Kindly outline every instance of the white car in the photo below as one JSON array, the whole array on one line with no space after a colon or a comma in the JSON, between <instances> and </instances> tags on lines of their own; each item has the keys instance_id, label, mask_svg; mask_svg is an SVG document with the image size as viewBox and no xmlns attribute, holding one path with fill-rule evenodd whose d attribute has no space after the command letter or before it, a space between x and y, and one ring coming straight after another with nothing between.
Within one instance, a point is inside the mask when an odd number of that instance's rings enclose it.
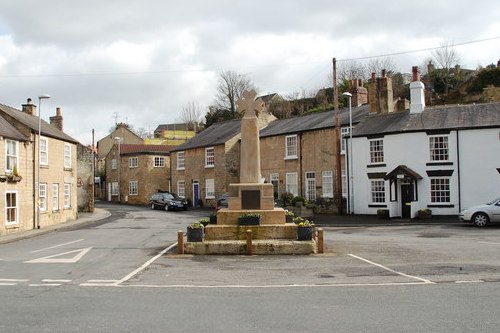
<instances>
[{"instance_id":1,"label":"white car","mask_svg":"<svg viewBox=\"0 0 500 333\"><path fill-rule=\"evenodd\" d=\"M471 223L478 227L483 227L492 222L500 222L500 198L497 199L484 205L476 206L470 208L462 211L459 215L459 220Z\"/></svg>"}]
</instances>

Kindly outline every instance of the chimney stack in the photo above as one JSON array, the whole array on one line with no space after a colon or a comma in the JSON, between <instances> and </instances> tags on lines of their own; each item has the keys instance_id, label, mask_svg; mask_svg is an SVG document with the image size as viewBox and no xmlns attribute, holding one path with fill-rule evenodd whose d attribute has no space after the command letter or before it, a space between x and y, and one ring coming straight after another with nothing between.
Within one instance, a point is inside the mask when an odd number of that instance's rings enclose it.
<instances>
[{"instance_id":1,"label":"chimney stack","mask_svg":"<svg viewBox=\"0 0 500 333\"><path fill-rule=\"evenodd\" d=\"M27 103L22 105L22 112L26 113L30 115L35 116L37 115L36 108L37 108L36 105L32 104L32 100L33 99L29 98L27 99Z\"/></svg>"},{"instance_id":2,"label":"chimney stack","mask_svg":"<svg viewBox=\"0 0 500 333\"><path fill-rule=\"evenodd\" d=\"M424 110L425 106L424 84L420 80L420 74L418 66L412 66L412 76L413 80L410 84L410 113L414 114L415 113L420 113Z\"/></svg>"},{"instance_id":3,"label":"chimney stack","mask_svg":"<svg viewBox=\"0 0 500 333\"><path fill-rule=\"evenodd\" d=\"M60 130L63 131L63 118L61 114L61 109L62 108L58 107L56 109L56 115L51 117L50 118L50 124L53 125Z\"/></svg>"},{"instance_id":4,"label":"chimney stack","mask_svg":"<svg viewBox=\"0 0 500 333\"><path fill-rule=\"evenodd\" d=\"M369 112L372 113L383 114L390 113L394 112L393 94L392 85L392 79L386 75L386 70L382 70L381 77L377 78L375 73L372 73L371 78L368 84L368 92Z\"/></svg>"},{"instance_id":5,"label":"chimney stack","mask_svg":"<svg viewBox=\"0 0 500 333\"><path fill-rule=\"evenodd\" d=\"M351 100L352 106L359 106L368 103L368 91L364 86L363 88L362 79L354 79L350 81L350 84L349 91L352 95Z\"/></svg>"}]
</instances>

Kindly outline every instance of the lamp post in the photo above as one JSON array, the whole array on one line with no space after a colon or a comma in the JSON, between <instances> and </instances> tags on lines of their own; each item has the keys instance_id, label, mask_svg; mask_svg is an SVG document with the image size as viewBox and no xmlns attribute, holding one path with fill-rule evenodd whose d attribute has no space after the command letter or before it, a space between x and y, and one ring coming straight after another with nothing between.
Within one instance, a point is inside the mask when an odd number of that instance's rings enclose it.
<instances>
[{"instance_id":1,"label":"lamp post","mask_svg":"<svg viewBox=\"0 0 500 333\"><path fill-rule=\"evenodd\" d=\"M118 141L118 182L118 202L121 202L121 155L120 157L121 151L121 137L115 137L114 139Z\"/></svg>"},{"instance_id":2,"label":"lamp post","mask_svg":"<svg viewBox=\"0 0 500 333\"><path fill-rule=\"evenodd\" d=\"M37 180L36 184L37 196L36 195L37 201L37 219L36 228L40 230L41 209L40 204L41 206L40 195L40 176L41 154L41 103L42 99L48 99L52 96L45 94L38 97L39 101L38 106L38 147L38 156L37 173L36 180ZM47 193L47 188L46 191Z\"/></svg>"},{"instance_id":3,"label":"lamp post","mask_svg":"<svg viewBox=\"0 0 500 333\"><path fill-rule=\"evenodd\" d=\"M344 92L343 95L348 97L349 109L349 135L348 158L348 214L353 213L353 206L354 208L353 199L353 185L352 162L352 104L351 102L352 98L352 94L348 92Z\"/></svg>"}]
</instances>

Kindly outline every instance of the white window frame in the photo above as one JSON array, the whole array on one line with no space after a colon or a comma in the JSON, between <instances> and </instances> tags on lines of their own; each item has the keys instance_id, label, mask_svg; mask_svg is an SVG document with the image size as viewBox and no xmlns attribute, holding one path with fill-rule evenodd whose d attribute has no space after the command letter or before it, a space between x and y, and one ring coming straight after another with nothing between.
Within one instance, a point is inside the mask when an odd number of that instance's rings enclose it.
<instances>
[{"instance_id":1,"label":"white window frame","mask_svg":"<svg viewBox=\"0 0 500 333\"><path fill-rule=\"evenodd\" d=\"M114 196L118 196L119 194L119 183L117 182L112 182L111 185L111 195Z\"/></svg>"},{"instance_id":2,"label":"white window frame","mask_svg":"<svg viewBox=\"0 0 500 333\"><path fill-rule=\"evenodd\" d=\"M39 140L40 148L39 146L40 152L40 162L39 160L40 165L44 165L46 166L48 165L49 157L49 151L48 142L49 144L48 138L41 136Z\"/></svg>"},{"instance_id":3,"label":"white window frame","mask_svg":"<svg viewBox=\"0 0 500 333\"><path fill-rule=\"evenodd\" d=\"M341 169L341 173L342 189L342 196L345 198L347 198L348 185L347 180L347 173L345 169L343 169L342 171Z\"/></svg>"},{"instance_id":4,"label":"white window frame","mask_svg":"<svg viewBox=\"0 0 500 333\"><path fill-rule=\"evenodd\" d=\"M448 204L451 202L451 198L450 177L430 177L430 193L431 203L436 204Z\"/></svg>"},{"instance_id":5,"label":"white window frame","mask_svg":"<svg viewBox=\"0 0 500 333\"><path fill-rule=\"evenodd\" d=\"M137 168L138 166L138 157L134 156L136 157L129 157L128 162L129 169L130 168Z\"/></svg>"},{"instance_id":6,"label":"white window frame","mask_svg":"<svg viewBox=\"0 0 500 333\"><path fill-rule=\"evenodd\" d=\"M313 201L317 200L316 199L316 172L312 171L308 172L305 172L305 184L306 186L305 191L305 196L306 200Z\"/></svg>"},{"instance_id":7,"label":"white window frame","mask_svg":"<svg viewBox=\"0 0 500 333\"><path fill-rule=\"evenodd\" d=\"M180 170L184 170L185 168L185 151L178 151L176 155L177 168L175 169Z\"/></svg>"},{"instance_id":8,"label":"white window frame","mask_svg":"<svg viewBox=\"0 0 500 333\"><path fill-rule=\"evenodd\" d=\"M111 168L112 170L116 170L117 168L117 159L112 159L111 162Z\"/></svg>"},{"instance_id":9,"label":"white window frame","mask_svg":"<svg viewBox=\"0 0 500 333\"><path fill-rule=\"evenodd\" d=\"M215 180L213 179L206 179L205 182L205 199L215 199Z\"/></svg>"},{"instance_id":10,"label":"white window frame","mask_svg":"<svg viewBox=\"0 0 500 333\"><path fill-rule=\"evenodd\" d=\"M185 181L183 180L178 180L177 183L177 195L182 198L185 198Z\"/></svg>"},{"instance_id":11,"label":"white window frame","mask_svg":"<svg viewBox=\"0 0 500 333\"><path fill-rule=\"evenodd\" d=\"M434 162L439 161L449 161L450 157L449 140L449 135L433 135L429 137L429 159Z\"/></svg>"},{"instance_id":12,"label":"white window frame","mask_svg":"<svg viewBox=\"0 0 500 333\"><path fill-rule=\"evenodd\" d=\"M205 148L205 168L213 168L215 164L215 151L214 147L207 147L209 148Z\"/></svg>"},{"instance_id":13,"label":"white window frame","mask_svg":"<svg viewBox=\"0 0 500 333\"><path fill-rule=\"evenodd\" d=\"M64 168L69 169L72 167L71 150L71 145L68 143L64 143Z\"/></svg>"},{"instance_id":14,"label":"white window frame","mask_svg":"<svg viewBox=\"0 0 500 333\"><path fill-rule=\"evenodd\" d=\"M13 173L15 167L17 170L19 167L18 163L19 159L19 146L18 141L9 139L5 139L5 172L8 173Z\"/></svg>"},{"instance_id":15,"label":"white window frame","mask_svg":"<svg viewBox=\"0 0 500 333\"><path fill-rule=\"evenodd\" d=\"M71 208L71 183L64 183L64 209Z\"/></svg>"},{"instance_id":16,"label":"white window frame","mask_svg":"<svg viewBox=\"0 0 500 333\"><path fill-rule=\"evenodd\" d=\"M129 195L133 196L137 196L138 194L138 181L129 181Z\"/></svg>"},{"instance_id":17,"label":"white window frame","mask_svg":"<svg viewBox=\"0 0 500 333\"><path fill-rule=\"evenodd\" d=\"M285 136L285 159L297 159L298 157L298 136L296 135L287 135L289 136Z\"/></svg>"},{"instance_id":18,"label":"white window frame","mask_svg":"<svg viewBox=\"0 0 500 333\"><path fill-rule=\"evenodd\" d=\"M53 183L52 186L52 194L51 192L52 200L52 211L59 211L59 184L57 183Z\"/></svg>"},{"instance_id":19,"label":"white window frame","mask_svg":"<svg viewBox=\"0 0 500 333\"><path fill-rule=\"evenodd\" d=\"M279 173L271 173L269 178L270 182L273 186L273 194L276 194L278 199L280 197L280 193L279 178ZM275 191L276 189L276 193Z\"/></svg>"},{"instance_id":20,"label":"white window frame","mask_svg":"<svg viewBox=\"0 0 500 333\"><path fill-rule=\"evenodd\" d=\"M294 172L292 173L286 173L285 176L286 188L286 192L289 193L293 194L294 196L298 196L298 173Z\"/></svg>"},{"instance_id":21,"label":"white window frame","mask_svg":"<svg viewBox=\"0 0 500 333\"><path fill-rule=\"evenodd\" d=\"M154 167L156 168L165 167L165 157L163 156L155 156L154 159Z\"/></svg>"},{"instance_id":22,"label":"white window frame","mask_svg":"<svg viewBox=\"0 0 500 333\"><path fill-rule=\"evenodd\" d=\"M341 127L341 139L342 137L341 146L341 154L346 154L346 145L347 141L346 136L347 138L350 132L350 128L348 127Z\"/></svg>"},{"instance_id":23,"label":"white window frame","mask_svg":"<svg viewBox=\"0 0 500 333\"><path fill-rule=\"evenodd\" d=\"M334 195L333 190L333 172L331 171L322 171L322 197L325 198L333 198Z\"/></svg>"},{"instance_id":24,"label":"white window frame","mask_svg":"<svg viewBox=\"0 0 500 333\"><path fill-rule=\"evenodd\" d=\"M45 212L47 209L47 183L39 183L39 208L41 212Z\"/></svg>"},{"instance_id":25,"label":"white window frame","mask_svg":"<svg viewBox=\"0 0 500 333\"><path fill-rule=\"evenodd\" d=\"M369 140L369 144L370 162L372 164L379 164L384 163L384 140L382 139L372 139L374 140Z\"/></svg>"},{"instance_id":26,"label":"white window frame","mask_svg":"<svg viewBox=\"0 0 500 333\"><path fill-rule=\"evenodd\" d=\"M383 179L371 179L370 183L370 187L371 201L374 204L385 204L386 200L386 195L385 180Z\"/></svg>"},{"instance_id":27,"label":"white window frame","mask_svg":"<svg viewBox=\"0 0 500 333\"><path fill-rule=\"evenodd\" d=\"M18 191L5 191L5 225L15 225L19 223L19 209L18 205L19 201L18 196ZM14 205L12 205L12 201L14 201ZM9 201L10 201L11 204L9 206ZM10 200L9 200L9 196L10 196Z\"/></svg>"}]
</instances>

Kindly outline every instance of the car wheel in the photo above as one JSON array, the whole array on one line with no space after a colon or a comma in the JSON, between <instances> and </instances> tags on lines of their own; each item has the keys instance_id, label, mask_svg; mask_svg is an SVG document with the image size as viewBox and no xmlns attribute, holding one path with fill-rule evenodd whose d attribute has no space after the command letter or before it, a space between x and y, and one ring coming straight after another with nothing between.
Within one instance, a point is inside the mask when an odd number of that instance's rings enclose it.
<instances>
[{"instance_id":1,"label":"car wheel","mask_svg":"<svg viewBox=\"0 0 500 333\"><path fill-rule=\"evenodd\" d=\"M479 212L481 213L476 213L472 216L472 220L473 224L477 227L485 227L489 222L489 218L487 214Z\"/></svg>"},{"instance_id":2,"label":"car wheel","mask_svg":"<svg viewBox=\"0 0 500 333\"><path fill-rule=\"evenodd\" d=\"M151 209L154 210L156 209L156 207L154 203L151 204Z\"/></svg>"},{"instance_id":3,"label":"car wheel","mask_svg":"<svg viewBox=\"0 0 500 333\"><path fill-rule=\"evenodd\" d=\"M167 203L164 207L165 212L166 211L169 211L170 209Z\"/></svg>"}]
</instances>

